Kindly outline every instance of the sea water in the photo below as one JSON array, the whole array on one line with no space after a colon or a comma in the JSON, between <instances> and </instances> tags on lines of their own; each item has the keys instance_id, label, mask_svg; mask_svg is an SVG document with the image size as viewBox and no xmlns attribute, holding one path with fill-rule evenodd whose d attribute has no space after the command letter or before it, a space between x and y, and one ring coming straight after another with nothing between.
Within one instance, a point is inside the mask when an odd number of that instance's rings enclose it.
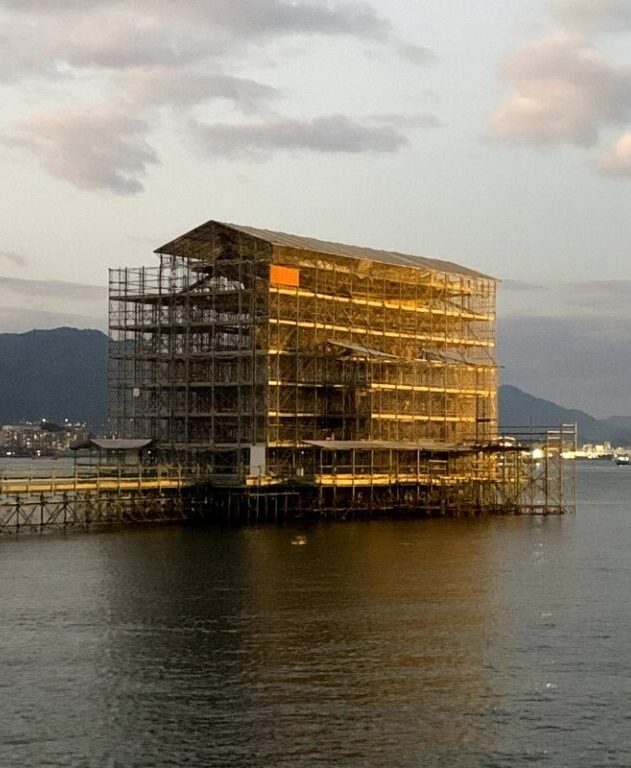
<instances>
[{"instance_id":1,"label":"sea water","mask_svg":"<svg viewBox=\"0 0 631 768\"><path fill-rule=\"evenodd\" d=\"M579 466L576 515L334 524L302 528L151 528L0 538L0 764L3 768L193 766L392 768L550 765L580 767L631 766L631 468L602 463Z\"/></svg>"}]
</instances>

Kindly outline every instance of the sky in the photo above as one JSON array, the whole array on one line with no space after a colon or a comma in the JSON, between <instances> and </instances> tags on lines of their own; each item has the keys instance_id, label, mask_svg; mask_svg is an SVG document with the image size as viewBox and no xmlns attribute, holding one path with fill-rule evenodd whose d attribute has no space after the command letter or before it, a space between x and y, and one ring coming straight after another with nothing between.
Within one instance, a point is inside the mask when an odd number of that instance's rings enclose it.
<instances>
[{"instance_id":1,"label":"sky","mask_svg":"<svg viewBox=\"0 0 631 768\"><path fill-rule=\"evenodd\" d=\"M631 0L498 0L469 4L458 0L95 0L0 0L0 333L61 326L106 328L108 267L153 263L153 249L210 218L455 261L500 278L499 352L503 381L595 415L631 414L631 356L628 349L631 284Z\"/></svg>"}]
</instances>

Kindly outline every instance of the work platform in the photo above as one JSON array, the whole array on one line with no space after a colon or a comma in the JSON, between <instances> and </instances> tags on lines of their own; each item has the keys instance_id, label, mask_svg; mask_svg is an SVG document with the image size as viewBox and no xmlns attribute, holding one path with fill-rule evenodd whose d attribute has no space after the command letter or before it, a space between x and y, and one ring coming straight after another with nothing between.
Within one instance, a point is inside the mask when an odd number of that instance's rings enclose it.
<instances>
[{"instance_id":1,"label":"work platform","mask_svg":"<svg viewBox=\"0 0 631 768\"><path fill-rule=\"evenodd\" d=\"M0 477L0 532L38 531L76 527L89 528L135 523L193 522L266 523L314 522L325 520L369 519L385 515L397 517L475 516L485 514L561 514L574 511L574 461L564 458L576 444L575 426L565 425L558 428L517 430L490 443L453 447L434 445L432 452L406 443L373 445L370 450L351 441L325 441L311 446L318 461L296 466L291 476L259 472L252 475L245 466L239 474L210 472L199 466L189 467L163 465L141 466L47 467L41 463L29 471L4 468ZM465 471L459 471L451 462L464 461ZM357 464L362 454L367 464ZM345 464L351 458L357 463L352 466Z\"/></svg>"},{"instance_id":2,"label":"work platform","mask_svg":"<svg viewBox=\"0 0 631 768\"><path fill-rule=\"evenodd\" d=\"M188 519L190 512L186 499L191 490L201 484L201 478L178 467L161 466L149 467L67 466L39 461L28 468L19 463L9 463L0 469L0 534L29 530L33 531L57 528L104 526L120 523L163 522Z\"/></svg>"}]
</instances>

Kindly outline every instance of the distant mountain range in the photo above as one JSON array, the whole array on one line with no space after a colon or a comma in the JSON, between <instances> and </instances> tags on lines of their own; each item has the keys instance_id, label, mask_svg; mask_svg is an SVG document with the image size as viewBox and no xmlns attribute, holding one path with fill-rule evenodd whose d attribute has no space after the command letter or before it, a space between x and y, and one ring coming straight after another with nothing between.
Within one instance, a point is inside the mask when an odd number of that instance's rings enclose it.
<instances>
[{"instance_id":1,"label":"distant mountain range","mask_svg":"<svg viewBox=\"0 0 631 768\"><path fill-rule=\"evenodd\" d=\"M107 416L107 336L100 331L60 328L52 330L35 330L20 334L0 334L0 424L23 420L36 421L43 419L59 422L66 419L88 423L95 432L104 429ZM602 442L609 440L618 444L631 445L631 417L615 417L599 420L581 411L564 408L550 401L535 397L513 386L505 385L500 388L499 399L500 422L502 426L557 425L564 423L578 423L579 442Z\"/></svg>"},{"instance_id":2,"label":"distant mountain range","mask_svg":"<svg viewBox=\"0 0 631 768\"><path fill-rule=\"evenodd\" d=\"M563 424L577 424L579 443L600 443L610 441L618 445L631 445L631 417L621 417L615 416L605 419L599 420L580 410L564 408L553 402L535 397L511 385L500 386L499 400L500 425L504 427L537 425L542 426L555 426Z\"/></svg>"},{"instance_id":3,"label":"distant mountain range","mask_svg":"<svg viewBox=\"0 0 631 768\"><path fill-rule=\"evenodd\" d=\"M107 409L107 336L100 331L60 328L52 330L35 330L20 334L0 333L0 424L13 423L21 420L38 421L42 418L61 423L66 418L72 421L84 422L97 431L104 428Z\"/></svg>"}]
</instances>

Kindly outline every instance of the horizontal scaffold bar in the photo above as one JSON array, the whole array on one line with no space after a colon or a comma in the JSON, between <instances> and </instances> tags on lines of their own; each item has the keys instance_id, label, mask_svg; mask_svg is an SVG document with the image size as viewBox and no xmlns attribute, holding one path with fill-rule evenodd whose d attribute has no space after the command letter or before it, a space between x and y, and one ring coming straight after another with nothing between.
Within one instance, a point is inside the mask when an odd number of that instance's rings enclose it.
<instances>
[{"instance_id":1,"label":"horizontal scaffold bar","mask_svg":"<svg viewBox=\"0 0 631 768\"><path fill-rule=\"evenodd\" d=\"M270 318L268 322L272 325L318 330L335 331L347 334L367 335L395 339L399 338L413 340L421 342L435 342L452 346L475 347L481 347L491 349L495 347L495 343L492 339L487 340L452 336L447 333L439 334L414 333L384 330L359 326L338 325L330 323L311 321L303 321L292 319Z\"/></svg>"},{"instance_id":2,"label":"horizontal scaffold bar","mask_svg":"<svg viewBox=\"0 0 631 768\"><path fill-rule=\"evenodd\" d=\"M36 478L28 479L12 478L0 481L0 495L56 493L107 491L143 490L166 490L179 489L193 484L192 480L173 478L148 479L136 478L97 478L76 480L72 478Z\"/></svg>"},{"instance_id":3,"label":"horizontal scaffold bar","mask_svg":"<svg viewBox=\"0 0 631 768\"><path fill-rule=\"evenodd\" d=\"M489 475L478 477L466 475L439 475L410 473L394 474L324 474L316 475L313 479L313 483L319 486L342 487L394 486L399 485L417 485L422 487L445 486L460 486L475 483L485 483L494 482L496 478Z\"/></svg>"},{"instance_id":4,"label":"horizontal scaffold bar","mask_svg":"<svg viewBox=\"0 0 631 768\"><path fill-rule=\"evenodd\" d=\"M413 300L406 301L370 299L358 296L345 296L330 294L298 288L286 288L270 286L270 293L299 298L311 298L338 303L349 304L399 311L403 311L427 315L432 315L485 322L494 322L496 316L492 313L482 313L465 310L459 311L436 307L423 306Z\"/></svg>"},{"instance_id":5,"label":"horizontal scaffold bar","mask_svg":"<svg viewBox=\"0 0 631 768\"><path fill-rule=\"evenodd\" d=\"M340 384L311 383L271 380L267 383L270 387L305 388L321 388L346 389L350 386L355 386L359 389L364 388L373 391L411 392L426 393L449 394L469 396L480 396L489 397L494 395L495 390L475 388L467 388L447 387L439 385L420 385L398 384L375 382L368 383L364 386L360 384L354 385L344 383Z\"/></svg>"},{"instance_id":6,"label":"horizontal scaffold bar","mask_svg":"<svg viewBox=\"0 0 631 768\"><path fill-rule=\"evenodd\" d=\"M418 414L386 413L372 412L359 413L353 412L348 414L346 418L353 419L359 416L368 419L403 422L461 423L476 423L476 417L452 416L435 416L423 414ZM324 415L320 412L290 412L268 411L268 417L273 418L318 418ZM235 416L235 412L222 414ZM333 414L337 416L342 414ZM215 415L223 415L219 413Z\"/></svg>"}]
</instances>

